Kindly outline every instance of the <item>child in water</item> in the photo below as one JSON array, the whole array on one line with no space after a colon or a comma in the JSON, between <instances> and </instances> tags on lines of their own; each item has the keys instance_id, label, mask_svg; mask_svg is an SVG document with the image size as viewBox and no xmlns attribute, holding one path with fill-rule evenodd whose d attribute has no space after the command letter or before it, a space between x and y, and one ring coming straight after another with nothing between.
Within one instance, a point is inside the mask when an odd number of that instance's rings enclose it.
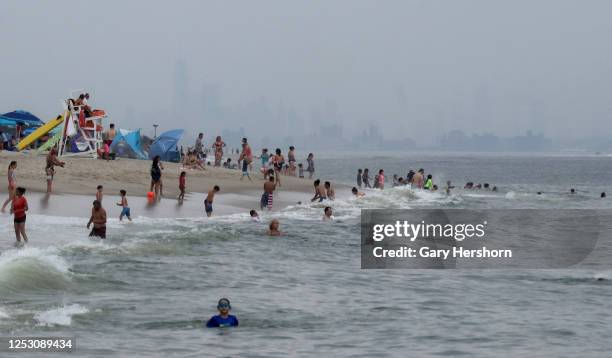
<instances>
[{"instance_id":1,"label":"child in water","mask_svg":"<svg viewBox=\"0 0 612 358\"><path fill-rule=\"evenodd\" d=\"M121 200L117 205L122 207L122 210L119 218L121 222L123 218L125 215L129 221L132 221L130 213L130 210L126 196L126 190L121 189L120 192Z\"/></svg>"},{"instance_id":2,"label":"child in water","mask_svg":"<svg viewBox=\"0 0 612 358\"><path fill-rule=\"evenodd\" d=\"M220 187L216 185L212 188L214 189L209 190L206 198L204 201L205 210L207 217L211 217L213 210L213 206L212 206L215 194L219 192L220 191Z\"/></svg>"},{"instance_id":3,"label":"child in water","mask_svg":"<svg viewBox=\"0 0 612 358\"><path fill-rule=\"evenodd\" d=\"M268 232L267 232L269 236L280 236L281 234L280 230L279 229L280 224L278 220L277 219L273 219L270 223Z\"/></svg>"},{"instance_id":4,"label":"child in water","mask_svg":"<svg viewBox=\"0 0 612 358\"><path fill-rule=\"evenodd\" d=\"M24 195L26 190L25 188L21 187L17 187L15 191L15 196L12 201L10 210L11 214L14 214L14 226L16 237L16 244L21 244L21 237L23 237L25 243L29 242L25 231L26 213L29 210L27 201Z\"/></svg>"},{"instance_id":5,"label":"child in water","mask_svg":"<svg viewBox=\"0 0 612 358\"><path fill-rule=\"evenodd\" d=\"M250 215L252 223L253 222L259 222L261 221L259 216L256 210L250 210Z\"/></svg>"},{"instance_id":6,"label":"child in water","mask_svg":"<svg viewBox=\"0 0 612 358\"><path fill-rule=\"evenodd\" d=\"M363 172L362 174L362 169L358 169L357 174L356 180L357 184L357 185L360 189L362 186L362 178Z\"/></svg>"},{"instance_id":7,"label":"child in water","mask_svg":"<svg viewBox=\"0 0 612 358\"><path fill-rule=\"evenodd\" d=\"M360 197L365 196L365 193L358 191L359 190L355 187L353 187L351 191L353 195L357 196L355 197Z\"/></svg>"},{"instance_id":8,"label":"child in water","mask_svg":"<svg viewBox=\"0 0 612 358\"><path fill-rule=\"evenodd\" d=\"M304 178L304 172L303 165L304 164L300 163L299 162L298 167L299 178Z\"/></svg>"},{"instance_id":9,"label":"child in water","mask_svg":"<svg viewBox=\"0 0 612 358\"><path fill-rule=\"evenodd\" d=\"M235 327L239 325L239 322L236 316L229 314L231 307L230 301L226 298L221 298L218 302L217 308L220 313L211 317L206 324L206 328L210 328Z\"/></svg>"}]
</instances>

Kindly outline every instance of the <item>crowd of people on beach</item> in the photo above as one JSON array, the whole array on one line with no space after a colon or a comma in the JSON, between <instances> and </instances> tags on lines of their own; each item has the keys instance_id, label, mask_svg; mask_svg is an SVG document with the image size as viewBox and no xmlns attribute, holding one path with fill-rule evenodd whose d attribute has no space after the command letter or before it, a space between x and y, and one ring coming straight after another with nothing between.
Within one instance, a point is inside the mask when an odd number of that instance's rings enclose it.
<instances>
[{"instance_id":1,"label":"crowd of people on beach","mask_svg":"<svg viewBox=\"0 0 612 358\"><path fill-rule=\"evenodd\" d=\"M274 154L270 155L267 148L262 149L260 156L255 157L246 137L241 142L242 150L235 150L242 170L240 180L246 178L252 182L253 161L257 158L261 160L260 172L264 181L262 195L259 201L260 210L272 210L275 192L281 187L281 176L305 177L303 163L297 163L295 146L289 146L286 160L280 148L275 149ZM26 212L29 208L25 196L25 188L17 187L16 175L17 161L11 161L8 168L9 196L3 204L2 211L10 204L11 212L14 216L15 230L18 245L22 239L27 242L25 230ZM193 148L188 148L187 154L183 159L178 185L180 194L177 199L180 205L184 201L187 188L187 170L205 170L210 163L206 161L207 154L204 148L203 133L199 133ZM87 229L91 228L90 237L106 238L107 213L103 206L104 190L103 185L97 185ZM156 155L151 162L149 191L147 193L147 200L152 206L164 196L162 175L164 167L160 157ZM57 166L62 168L67 164L59 159L56 148L52 148L46 156L45 174L47 186L46 195L53 193L53 182ZM335 200L335 192L330 181L322 183L318 178L314 183L314 196L311 201ZM235 168L236 164L231 164L231 157L222 164L225 142L218 135L211 147L214 151L214 167ZM221 191L220 185L215 185L207 191L204 201L204 211L207 217L212 217L214 196ZM130 222L132 218L125 188L118 191L121 199L116 205L121 207L120 222L126 217ZM281 235L280 222L274 218L268 226L267 235L276 236ZM315 172L313 152L306 157L308 177L312 178ZM323 220L333 220L331 207L325 207ZM109 133L104 137L110 141L116 135L112 124ZM251 210L250 215L253 221L259 221L259 215L256 210Z\"/></svg>"},{"instance_id":2,"label":"crowd of people on beach","mask_svg":"<svg viewBox=\"0 0 612 358\"><path fill-rule=\"evenodd\" d=\"M277 147L271 155L267 148L262 148L260 156L254 156L247 138L242 138L240 150L231 149L238 157L237 163L232 163L229 157L223 163L225 142L218 135L211 147L214 151L214 167L222 167L230 169L241 167L241 182L245 177L252 182L253 163L254 159L260 159L260 170L263 180L262 192L259 202L260 210L272 210L275 192L282 186L281 177L286 176L304 178L307 171L309 180L315 176L314 154L310 152L306 158L306 171L302 163L298 163L295 146L289 146L286 160L281 149ZM28 241L25 229L26 213L28 207L25 195L26 189L17 185L16 175L17 161L11 161L8 167L8 189L9 197L3 202L2 212L10 205L14 219L17 242ZM203 133L199 133L193 148L188 148L187 154L183 159L178 182L179 195L177 199L179 204L183 203L187 189L187 170L205 170L211 163L206 161L207 153L203 138ZM434 192L440 190L431 173L427 175L423 168L414 171L410 169L404 178L393 174L392 187L409 186L414 189L426 190ZM103 186L99 185L96 190L96 194L87 228L93 226L89 236L106 238L107 213L103 206ZM369 168L357 169L356 186L350 190L355 197L361 197L366 195L360 188L384 190L386 180L385 171L380 168L374 177L370 177ZM164 167L160 157L156 155L151 162L149 190L146 196L151 205L161 200L164 195L162 175ZM46 195L50 195L53 190L53 183L56 167L64 167L66 163L58 159L56 148L52 148L46 156L45 172L47 185ZM334 201L336 197L335 190L331 182L317 179L313 181L314 194L310 202ZM214 185L207 190L203 205L207 218L212 216L215 197L221 190L220 185ZM132 218L125 188L119 191L120 201L115 204L121 208L119 220L126 218L131 222ZM486 190L497 192L498 188L488 183L475 183L470 181L464 185L463 190ZM278 219L272 219L269 224L267 234L273 236L282 235ZM333 220L333 208L327 205L323 211L323 220L328 221ZM249 212L251 220L260 222L259 214L254 209ZM449 196L454 187L448 180L444 189ZM114 136L114 126L111 126L106 140ZM571 188L570 194L575 194L575 189ZM600 197L605 198L607 194L603 192Z\"/></svg>"}]
</instances>

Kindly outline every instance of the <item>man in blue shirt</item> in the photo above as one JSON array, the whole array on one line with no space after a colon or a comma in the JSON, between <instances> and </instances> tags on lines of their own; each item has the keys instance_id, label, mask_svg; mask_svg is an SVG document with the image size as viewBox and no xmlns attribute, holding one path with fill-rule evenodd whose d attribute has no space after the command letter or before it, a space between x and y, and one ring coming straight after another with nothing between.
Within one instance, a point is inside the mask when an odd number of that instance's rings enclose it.
<instances>
[{"instance_id":1,"label":"man in blue shirt","mask_svg":"<svg viewBox=\"0 0 612 358\"><path fill-rule=\"evenodd\" d=\"M234 327L239 325L237 317L229 314L231 307L230 301L226 298L221 298L218 302L217 308L219 312L219 314L211 317L205 326L209 328L222 327Z\"/></svg>"}]
</instances>

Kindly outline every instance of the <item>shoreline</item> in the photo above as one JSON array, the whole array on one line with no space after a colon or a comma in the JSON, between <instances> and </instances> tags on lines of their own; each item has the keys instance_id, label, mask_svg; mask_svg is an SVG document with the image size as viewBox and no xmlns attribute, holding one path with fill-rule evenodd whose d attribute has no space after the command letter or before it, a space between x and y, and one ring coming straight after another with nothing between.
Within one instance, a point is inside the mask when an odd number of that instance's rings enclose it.
<instances>
[{"instance_id":1,"label":"shoreline","mask_svg":"<svg viewBox=\"0 0 612 358\"><path fill-rule=\"evenodd\" d=\"M149 205L145 199L150 187L150 169L151 161L122 158L108 161L81 157L60 158L66 163L64 168L57 167L53 185L53 194L46 196L45 156L32 153L1 151L0 156L1 162L6 168L0 168L0 174L5 175L10 161L17 160L16 176L18 185L26 188L26 198L30 199L31 213L62 215L69 212L73 216L89 216L97 185L104 185L104 195L103 206L108 212L109 218L113 216L115 204L119 199L119 190L126 189L130 207L139 209L132 212L134 216L171 217L176 214L185 217L196 217L205 216L203 202L207 191L217 184L222 190L215 196L213 216L243 213L253 209L260 211L259 204L264 182L258 163L254 163L251 182L246 178L240 182L241 170L207 167L205 171L187 170L187 187L184 205L177 205L178 190L178 178L182 169L179 163L163 162L163 194L161 202L157 205ZM312 180L286 176L281 176L281 186L275 191L273 211L277 211L301 201L307 203L314 193ZM3 202L6 198L7 184L0 186L0 194ZM349 188L344 185L334 186L337 192L348 192ZM338 198L346 196L337 194ZM88 197L92 200L83 200Z\"/></svg>"}]
</instances>

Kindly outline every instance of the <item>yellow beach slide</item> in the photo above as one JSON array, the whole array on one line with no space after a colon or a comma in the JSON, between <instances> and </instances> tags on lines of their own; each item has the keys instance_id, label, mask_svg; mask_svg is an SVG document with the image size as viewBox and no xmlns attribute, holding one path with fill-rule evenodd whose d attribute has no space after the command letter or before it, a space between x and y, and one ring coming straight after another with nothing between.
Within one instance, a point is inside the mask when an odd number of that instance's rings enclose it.
<instances>
[{"instance_id":1,"label":"yellow beach slide","mask_svg":"<svg viewBox=\"0 0 612 358\"><path fill-rule=\"evenodd\" d=\"M46 134L52 130L59 125L63 123L64 119L64 115L59 115L58 117L48 122L42 126L37 129L18 143L17 148L20 151L27 147L38 139Z\"/></svg>"}]
</instances>

